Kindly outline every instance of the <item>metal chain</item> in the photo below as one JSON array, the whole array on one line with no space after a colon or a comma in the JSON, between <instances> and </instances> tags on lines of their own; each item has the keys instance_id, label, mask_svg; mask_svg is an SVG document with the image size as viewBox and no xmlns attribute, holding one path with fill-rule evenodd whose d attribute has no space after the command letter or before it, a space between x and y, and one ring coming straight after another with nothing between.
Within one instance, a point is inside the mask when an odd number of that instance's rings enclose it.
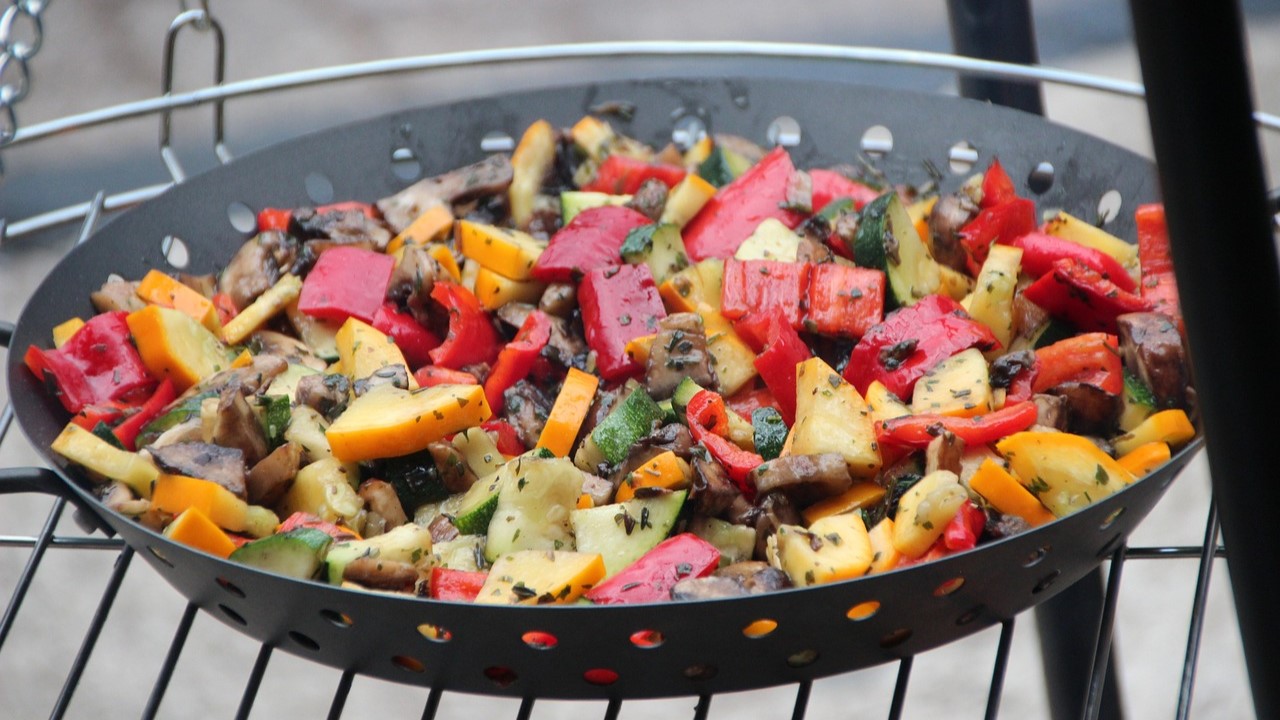
<instances>
[{"instance_id":1,"label":"metal chain","mask_svg":"<svg viewBox=\"0 0 1280 720\"><path fill-rule=\"evenodd\" d=\"M10 142L16 134L18 126L14 107L29 94L31 83L29 64L41 47L43 40L42 14L48 7L50 0L13 0L0 16L0 148Z\"/></svg>"}]
</instances>

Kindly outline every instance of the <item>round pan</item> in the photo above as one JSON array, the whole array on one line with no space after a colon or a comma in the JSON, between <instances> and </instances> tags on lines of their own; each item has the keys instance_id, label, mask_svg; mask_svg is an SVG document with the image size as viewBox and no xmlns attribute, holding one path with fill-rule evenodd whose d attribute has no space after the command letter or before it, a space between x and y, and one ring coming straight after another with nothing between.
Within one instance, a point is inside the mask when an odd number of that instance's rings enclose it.
<instances>
[{"instance_id":1,"label":"round pan","mask_svg":"<svg viewBox=\"0 0 1280 720\"><path fill-rule=\"evenodd\" d=\"M305 179L317 174L333 185L333 199L375 201L407 185L393 170L393 154L407 148L420 162L425 177L483 158L480 141L493 130L517 136L536 118L566 127L600 101L627 101L639 108L631 121L609 118L620 131L646 142L664 145L678 116L698 115L713 132L732 132L764 143L770 122L783 115L797 119L803 135L790 152L798 168L858 162L864 130L881 125L892 132L893 150L873 161L892 182L924 183L941 168L943 191L954 190L968 173L949 173L949 149L964 141L977 149L977 170L997 155L1024 197L1092 219L1104 194L1117 190L1123 207L1108 229L1120 237L1133 237L1132 208L1158 199L1154 168L1137 154L1029 115L968 100L833 83L780 79L615 82L543 89L400 112L281 143L191 179L109 223L64 259L41 284L19 317L7 361L8 381L20 426L66 484L57 490L90 507L182 594L221 620L256 639L324 664L390 680L476 693L557 698L639 698L726 692L794 682L863 668L926 651L1012 617L1075 582L1119 547L1201 445L1198 440L1146 479L1068 518L939 561L850 581L739 599L641 606L491 607L354 591L278 577L191 550L106 509L95 500L81 474L47 449L69 417L21 363L27 345L48 346L52 328L69 317L93 313L87 295L111 273L140 278L149 268L170 269L162 247L167 236L182 239L189 252L188 272L213 272L226 263L248 235L232 227L228 208L309 205ZM0 472L0 493L39 486L42 475L33 470ZM1038 195L1027 186L1031 171L1047 161L1053 168L1053 185ZM757 620L773 620L776 629L760 638L742 632Z\"/></svg>"}]
</instances>

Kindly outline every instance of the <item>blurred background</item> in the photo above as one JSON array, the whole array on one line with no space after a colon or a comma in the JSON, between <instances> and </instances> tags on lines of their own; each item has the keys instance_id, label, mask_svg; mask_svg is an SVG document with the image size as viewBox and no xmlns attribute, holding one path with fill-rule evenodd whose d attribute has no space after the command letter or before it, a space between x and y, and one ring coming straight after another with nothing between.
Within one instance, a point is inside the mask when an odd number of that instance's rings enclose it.
<instances>
[{"instance_id":1,"label":"blurred background","mask_svg":"<svg viewBox=\"0 0 1280 720\"><path fill-rule=\"evenodd\" d=\"M212 0L211 9L226 30L228 81L311 68L420 54L562 42L656 39L796 41L950 52L951 42L943 4L928 0L810 0L804 3L721 0L611 4L573 0L436 2L384 0L380 3ZM31 62L32 92L16 109L20 127L160 93L163 35L180 3L58 0L43 14L43 46ZM348 82L232 101L227 107L227 144L238 155L305 132L457 96L578 81L584 72L595 78L690 73L686 61L615 60L444 71ZM108 193L169 180L157 152L158 119L149 116L14 147L1 152L0 217L9 223ZM49 713L111 571L111 554L88 549L50 552L0 655L0 716L29 719ZM1115 663L1129 717L1163 717L1174 713L1196 571L1194 561L1128 563L1120 599ZM70 717L135 717L140 714L186 602L139 561L127 577L68 712ZM1033 7L1041 63L1125 80L1139 78L1127 5L1117 0L1040 0ZM204 615L198 616L160 717L200 718L233 716L257 652L257 645ZM916 659L904 717L981 716L999 631L993 629ZM1216 564L1193 708L1198 717L1243 718L1253 715L1224 564ZM1142 103L1083 90L1047 86L1044 94L1048 117L1145 154L1151 153ZM254 717L311 717L325 714L340 673L276 652L254 709ZM0 320L15 321L30 291L74 240L77 226L67 225L0 244ZM1133 545L1201 543L1208 500L1206 465L1201 457L1181 478L1131 541ZM809 717L883 717L889 708L896 667L885 667L814 683ZM1257 108L1276 114L1280 105L1280 2L1244 1ZM1005 718L1049 717L1038 640L1028 617L1020 618L1001 708ZM931 92L955 93L953 72L788 60L785 73L844 79ZM417 717L422 711L426 690L356 679L346 717ZM175 113L175 146L190 174L214 166L208 107ZM214 76L211 34L187 31L179 38L175 90L206 86ZM775 717L789 715L794 688L716 697L711 717ZM0 536L35 535L44 523L50 501L29 495L0 499ZM439 716L512 717L516 703L446 694ZM679 716L692 712L693 699L626 703L623 718ZM0 597L9 598L29 551L0 544ZM0 448L0 468L40 462L16 431ZM539 702L533 717L575 717L603 712L603 707ZM716 67L746 75L779 73L775 62L723 59ZM1280 149L1264 135L1272 187L1280 176Z\"/></svg>"}]
</instances>

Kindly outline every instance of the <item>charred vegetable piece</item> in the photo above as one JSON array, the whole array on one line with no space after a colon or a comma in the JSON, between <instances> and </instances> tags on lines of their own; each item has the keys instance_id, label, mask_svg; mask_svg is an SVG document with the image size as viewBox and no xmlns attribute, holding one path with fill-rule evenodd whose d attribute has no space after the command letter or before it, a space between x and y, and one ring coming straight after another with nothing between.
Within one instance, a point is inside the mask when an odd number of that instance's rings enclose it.
<instances>
[{"instance_id":1,"label":"charred vegetable piece","mask_svg":"<svg viewBox=\"0 0 1280 720\"><path fill-rule=\"evenodd\" d=\"M332 543L332 538L322 531L309 528L300 528L294 530L269 536L246 544L230 554L230 560L263 570L298 579L310 579L316 575L323 563L323 558Z\"/></svg>"}]
</instances>

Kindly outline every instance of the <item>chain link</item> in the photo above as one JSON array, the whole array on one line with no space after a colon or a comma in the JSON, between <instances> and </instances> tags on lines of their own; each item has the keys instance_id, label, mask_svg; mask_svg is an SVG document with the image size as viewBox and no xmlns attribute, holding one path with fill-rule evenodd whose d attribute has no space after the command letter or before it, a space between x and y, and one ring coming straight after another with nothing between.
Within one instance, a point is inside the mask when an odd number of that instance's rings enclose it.
<instances>
[{"instance_id":1,"label":"chain link","mask_svg":"<svg viewBox=\"0 0 1280 720\"><path fill-rule=\"evenodd\" d=\"M49 5L49 0L13 0L0 15L0 148L13 139L18 129L15 106L28 95L31 84L29 63L39 51L43 41L42 15Z\"/></svg>"}]
</instances>

